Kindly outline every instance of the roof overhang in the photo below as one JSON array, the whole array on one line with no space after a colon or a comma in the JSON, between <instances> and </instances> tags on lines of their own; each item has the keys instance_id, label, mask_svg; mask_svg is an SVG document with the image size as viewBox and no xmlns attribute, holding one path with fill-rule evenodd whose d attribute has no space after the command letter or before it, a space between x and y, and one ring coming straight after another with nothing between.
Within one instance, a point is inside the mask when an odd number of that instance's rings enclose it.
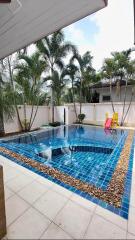
<instances>
[{"instance_id":1,"label":"roof overhang","mask_svg":"<svg viewBox=\"0 0 135 240\"><path fill-rule=\"evenodd\" d=\"M11 0L11 3L5 4L0 3L0 59L3 58L16 51L60 29L99 10L107 6L107 0Z\"/></svg>"}]
</instances>

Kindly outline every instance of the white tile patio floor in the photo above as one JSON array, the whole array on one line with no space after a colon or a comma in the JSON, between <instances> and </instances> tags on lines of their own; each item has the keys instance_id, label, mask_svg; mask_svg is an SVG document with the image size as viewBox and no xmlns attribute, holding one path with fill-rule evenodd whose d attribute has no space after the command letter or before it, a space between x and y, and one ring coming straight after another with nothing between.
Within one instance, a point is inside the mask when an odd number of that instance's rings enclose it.
<instances>
[{"instance_id":1,"label":"white tile patio floor","mask_svg":"<svg viewBox=\"0 0 135 240\"><path fill-rule=\"evenodd\" d=\"M133 171L133 177L130 212L128 221L110 212L91 202L86 200L71 192L55 184L24 168L1 156L0 157L0 163L4 168L5 195L6 203L7 231L6 239L135 239L135 171Z\"/></svg>"}]
</instances>

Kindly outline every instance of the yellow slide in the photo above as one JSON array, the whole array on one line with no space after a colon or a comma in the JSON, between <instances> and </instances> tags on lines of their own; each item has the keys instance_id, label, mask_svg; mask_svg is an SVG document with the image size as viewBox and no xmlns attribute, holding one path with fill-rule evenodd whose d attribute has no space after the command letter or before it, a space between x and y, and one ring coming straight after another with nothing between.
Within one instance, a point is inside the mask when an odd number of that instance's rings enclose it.
<instances>
[{"instance_id":1,"label":"yellow slide","mask_svg":"<svg viewBox=\"0 0 135 240\"><path fill-rule=\"evenodd\" d=\"M115 127L119 126L118 121L118 114L116 111L114 114L113 112L112 122L111 123L111 127ZM109 117L109 115L107 112L106 115L106 122Z\"/></svg>"},{"instance_id":2,"label":"yellow slide","mask_svg":"<svg viewBox=\"0 0 135 240\"><path fill-rule=\"evenodd\" d=\"M116 127L119 126L118 121L118 113L116 111L114 114L113 112L112 123L112 127Z\"/></svg>"}]
</instances>

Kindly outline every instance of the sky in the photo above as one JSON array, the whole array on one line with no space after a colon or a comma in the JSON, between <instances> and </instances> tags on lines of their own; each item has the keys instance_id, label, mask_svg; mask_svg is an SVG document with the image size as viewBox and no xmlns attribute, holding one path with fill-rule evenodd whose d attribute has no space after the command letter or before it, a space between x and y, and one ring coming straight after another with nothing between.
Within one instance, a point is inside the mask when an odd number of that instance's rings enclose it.
<instances>
[{"instance_id":1,"label":"sky","mask_svg":"<svg viewBox=\"0 0 135 240\"><path fill-rule=\"evenodd\" d=\"M64 29L66 40L70 41L75 44L78 48L80 53L83 54L87 51L90 51L93 57L93 67L98 71L101 67L105 58L111 56L111 52L125 50L134 46L134 29L133 6L133 0L108 0L108 6L100 11L81 20L69 26Z\"/></svg>"}]
</instances>

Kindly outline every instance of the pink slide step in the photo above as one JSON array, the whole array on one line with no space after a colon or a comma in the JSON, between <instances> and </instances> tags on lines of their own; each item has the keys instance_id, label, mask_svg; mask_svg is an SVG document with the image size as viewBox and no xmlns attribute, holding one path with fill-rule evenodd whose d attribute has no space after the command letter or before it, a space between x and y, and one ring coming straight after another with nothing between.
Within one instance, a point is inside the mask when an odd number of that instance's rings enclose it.
<instances>
[{"instance_id":1,"label":"pink slide step","mask_svg":"<svg viewBox=\"0 0 135 240\"><path fill-rule=\"evenodd\" d=\"M105 129L110 129L111 127L112 122L112 118L107 118L105 124Z\"/></svg>"}]
</instances>

